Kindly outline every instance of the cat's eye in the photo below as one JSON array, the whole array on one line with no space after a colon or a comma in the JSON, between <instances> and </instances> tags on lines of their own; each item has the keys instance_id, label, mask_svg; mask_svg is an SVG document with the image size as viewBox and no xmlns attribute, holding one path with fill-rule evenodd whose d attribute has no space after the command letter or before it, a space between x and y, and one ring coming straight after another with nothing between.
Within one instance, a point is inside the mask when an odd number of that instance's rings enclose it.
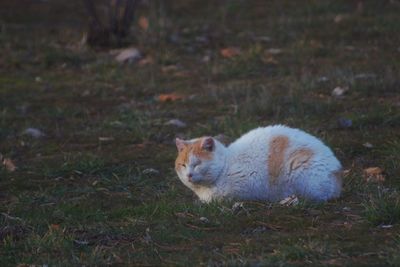
<instances>
[{"instance_id":1,"label":"cat's eye","mask_svg":"<svg viewBox=\"0 0 400 267\"><path fill-rule=\"evenodd\" d=\"M181 164L182 167L186 168L186 164Z\"/></svg>"},{"instance_id":2,"label":"cat's eye","mask_svg":"<svg viewBox=\"0 0 400 267\"><path fill-rule=\"evenodd\" d=\"M197 163L193 166L195 168L193 169L198 169L198 168L201 163L200 160L199 162L195 162Z\"/></svg>"}]
</instances>

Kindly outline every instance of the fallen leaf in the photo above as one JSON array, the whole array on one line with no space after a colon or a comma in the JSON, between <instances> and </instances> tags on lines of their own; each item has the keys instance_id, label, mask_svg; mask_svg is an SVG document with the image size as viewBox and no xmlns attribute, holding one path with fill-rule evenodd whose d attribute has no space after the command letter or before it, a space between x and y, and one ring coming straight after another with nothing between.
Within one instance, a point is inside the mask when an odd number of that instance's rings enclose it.
<instances>
[{"instance_id":1,"label":"fallen leaf","mask_svg":"<svg viewBox=\"0 0 400 267\"><path fill-rule=\"evenodd\" d=\"M98 140L101 142L113 141L114 139L114 137L98 137Z\"/></svg>"},{"instance_id":2,"label":"fallen leaf","mask_svg":"<svg viewBox=\"0 0 400 267\"><path fill-rule=\"evenodd\" d=\"M142 171L144 172L141 173L148 175L155 175L160 173L159 171L153 168L148 168Z\"/></svg>"},{"instance_id":3,"label":"fallen leaf","mask_svg":"<svg viewBox=\"0 0 400 267\"><path fill-rule=\"evenodd\" d=\"M209 42L209 38L205 35L200 35L202 36L197 36L195 37L195 41L202 44L208 44Z\"/></svg>"},{"instance_id":4,"label":"fallen leaf","mask_svg":"<svg viewBox=\"0 0 400 267\"><path fill-rule=\"evenodd\" d=\"M27 135L33 138L34 138L38 139L44 137L45 135L42 131L36 128L28 128L24 130L22 134L25 135Z\"/></svg>"},{"instance_id":5,"label":"fallen leaf","mask_svg":"<svg viewBox=\"0 0 400 267\"><path fill-rule=\"evenodd\" d=\"M296 206L299 202L298 198L296 197L298 196L293 195L288 197L287 197L279 202L279 204L287 206Z\"/></svg>"},{"instance_id":6,"label":"fallen leaf","mask_svg":"<svg viewBox=\"0 0 400 267\"><path fill-rule=\"evenodd\" d=\"M154 61L153 57L149 56L145 56L147 57L141 59L138 61L138 65L141 66L149 65L154 63Z\"/></svg>"},{"instance_id":7,"label":"fallen leaf","mask_svg":"<svg viewBox=\"0 0 400 267\"><path fill-rule=\"evenodd\" d=\"M204 63L206 63L210 62L211 58L211 56L209 55L204 55L202 59L200 60Z\"/></svg>"},{"instance_id":8,"label":"fallen leaf","mask_svg":"<svg viewBox=\"0 0 400 267\"><path fill-rule=\"evenodd\" d=\"M344 93L345 93L349 90L346 86L345 88L341 87L337 87L333 89L331 93L332 96L337 97L342 97Z\"/></svg>"},{"instance_id":9,"label":"fallen leaf","mask_svg":"<svg viewBox=\"0 0 400 267\"><path fill-rule=\"evenodd\" d=\"M325 82L329 81L329 78L325 76L323 76L319 78L316 80L319 82Z\"/></svg>"},{"instance_id":10,"label":"fallen leaf","mask_svg":"<svg viewBox=\"0 0 400 267\"><path fill-rule=\"evenodd\" d=\"M193 74L191 72L187 71L177 71L179 72L175 72L173 75L173 76L178 77L189 77Z\"/></svg>"},{"instance_id":11,"label":"fallen leaf","mask_svg":"<svg viewBox=\"0 0 400 267\"><path fill-rule=\"evenodd\" d=\"M263 63L268 64L273 64L277 65L279 62L272 56L274 55L269 54L265 54L265 55L261 57L261 61L262 59Z\"/></svg>"},{"instance_id":12,"label":"fallen leaf","mask_svg":"<svg viewBox=\"0 0 400 267\"><path fill-rule=\"evenodd\" d=\"M2 163L7 171L12 172L14 172L16 169L16 167L12 160L8 158L3 158L2 161Z\"/></svg>"},{"instance_id":13,"label":"fallen leaf","mask_svg":"<svg viewBox=\"0 0 400 267\"><path fill-rule=\"evenodd\" d=\"M144 16L140 16L139 21L138 19L138 23L140 27L142 30L147 31L149 27L149 23L148 18Z\"/></svg>"},{"instance_id":14,"label":"fallen leaf","mask_svg":"<svg viewBox=\"0 0 400 267\"><path fill-rule=\"evenodd\" d=\"M51 230L59 230L60 229L60 225L58 224L51 224L50 227Z\"/></svg>"},{"instance_id":15,"label":"fallen leaf","mask_svg":"<svg viewBox=\"0 0 400 267\"><path fill-rule=\"evenodd\" d=\"M85 97L90 95L91 94L90 90L86 89L88 90L84 90L81 95L81 96Z\"/></svg>"},{"instance_id":16,"label":"fallen leaf","mask_svg":"<svg viewBox=\"0 0 400 267\"><path fill-rule=\"evenodd\" d=\"M339 14L335 16L334 21L336 23L340 23L346 19L350 18L350 16L345 14Z\"/></svg>"},{"instance_id":17,"label":"fallen leaf","mask_svg":"<svg viewBox=\"0 0 400 267\"><path fill-rule=\"evenodd\" d=\"M241 54L241 52L239 48L235 47L226 47L228 48L224 48L220 50L220 54L224 57L226 58L230 58L235 57Z\"/></svg>"},{"instance_id":18,"label":"fallen leaf","mask_svg":"<svg viewBox=\"0 0 400 267\"><path fill-rule=\"evenodd\" d=\"M164 124L166 125L170 125L175 126L179 128L184 128L188 125L182 121L178 119L172 119L170 120Z\"/></svg>"},{"instance_id":19,"label":"fallen leaf","mask_svg":"<svg viewBox=\"0 0 400 267\"><path fill-rule=\"evenodd\" d=\"M80 246L85 246L89 244L89 242L85 240L73 240L74 243Z\"/></svg>"},{"instance_id":20,"label":"fallen leaf","mask_svg":"<svg viewBox=\"0 0 400 267\"><path fill-rule=\"evenodd\" d=\"M274 55L281 54L283 52L282 49L276 48L271 48L264 51L266 52L264 53Z\"/></svg>"},{"instance_id":21,"label":"fallen leaf","mask_svg":"<svg viewBox=\"0 0 400 267\"><path fill-rule=\"evenodd\" d=\"M313 39L309 41L309 45L314 48L322 48L323 46L324 45L320 42L314 39Z\"/></svg>"},{"instance_id":22,"label":"fallen leaf","mask_svg":"<svg viewBox=\"0 0 400 267\"><path fill-rule=\"evenodd\" d=\"M182 95L175 93L170 93L168 94L161 94L157 97L158 99L158 101L163 102L175 101L184 99L183 95Z\"/></svg>"},{"instance_id":23,"label":"fallen leaf","mask_svg":"<svg viewBox=\"0 0 400 267\"><path fill-rule=\"evenodd\" d=\"M372 79L376 78L377 75L373 73L361 73L356 75L355 74L354 79Z\"/></svg>"},{"instance_id":24,"label":"fallen leaf","mask_svg":"<svg viewBox=\"0 0 400 267\"><path fill-rule=\"evenodd\" d=\"M208 218L204 217L200 217L199 219L201 222L206 224L210 222Z\"/></svg>"},{"instance_id":25,"label":"fallen leaf","mask_svg":"<svg viewBox=\"0 0 400 267\"><path fill-rule=\"evenodd\" d=\"M365 178L367 182L383 182L385 181L385 177L381 168L377 167L370 167L363 170L364 178Z\"/></svg>"},{"instance_id":26,"label":"fallen leaf","mask_svg":"<svg viewBox=\"0 0 400 267\"><path fill-rule=\"evenodd\" d=\"M232 213L236 213L241 210L245 208L244 207L243 202L235 202L232 207L232 209L231 207Z\"/></svg>"},{"instance_id":27,"label":"fallen leaf","mask_svg":"<svg viewBox=\"0 0 400 267\"><path fill-rule=\"evenodd\" d=\"M373 145L371 143L367 142L363 144L364 147L369 148L373 148Z\"/></svg>"},{"instance_id":28,"label":"fallen leaf","mask_svg":"<svg viewBox=\"0 0 400 267\"><path fill-rule=\"evenodd\" d=\"M135 48L128 48L119 52L117 56L115 58L118 62L123 63L132 63L140 59L142 56L139 50Z\"/></svg>"},{"instance_id":29,"label":"fallen leaf","mask_svg":"<svg viewBox=\"0 0 400 267\"><path fill-rule=\"evenodd\" d=\"M351 119L343 118L339 118L338 120L338 124L340 128L350 128L352 125L352 121Z\"/></svg>"},{"instance_id":30,"label":"fallen leaf","mask_svg":"<svg viewBox=\"0 0 400 267\"><path fill-rule=\"evenodd\" d=\"M179 69L178 66L174 65L169 65L161 67L161 71L164 73L166 73L176 71Z\"/></svg>"},{"instance_id":31,"label":"fallen leaf","mask_svg":"<svg viewBox=\"0 0 400 267\"><path fill-rule=\"evenodd\" d=\"M268 36L260 36L253 38L257 41L264 42L271 42L272 39Z\"/></svg>"}]
</instances>

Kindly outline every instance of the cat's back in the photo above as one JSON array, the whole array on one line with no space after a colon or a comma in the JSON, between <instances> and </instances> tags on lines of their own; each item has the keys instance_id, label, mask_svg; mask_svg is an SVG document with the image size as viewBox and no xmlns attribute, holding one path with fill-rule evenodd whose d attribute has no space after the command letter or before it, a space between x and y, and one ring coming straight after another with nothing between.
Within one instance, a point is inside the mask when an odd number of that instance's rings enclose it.
<instances>
[{"instance_id":1,"label":"cat's back","mask_svg":"<svg viewBox=\"0 0 400 267\"><path fill-rule=\"evenodd\" d=\"M274 126L260 127L252 130L242 136L234 142L227 148L233 153L239 153L249 151L258 152L256 151L265 152L271 149L276 149L276 146L289 148L287 150L302 148L312 150L316 154L324 154L327 156L334 155L331 151L324 143L314 136L296 128L292 128L282 125L272 125Z\"/></svg>"},{"instance_id":2,"label":"cat's back","mask_svg":"<svg viewBox=\"0 0 400 267\"><path fill-rule=\"evenodd\" d=\"M282 125L272 125L274 126L260 127L252 130L246 133L239 138L235 141L229 146L230 149L235 150L243 148L254 145L258 146L266 143L274 137L279 136L290 137L294 139L300 138L304 139L308 138L304 134L309 135L304 132L297 129L292 128ZM306 141L308 140L303 140Z\"/></svg>"}]
</instances>

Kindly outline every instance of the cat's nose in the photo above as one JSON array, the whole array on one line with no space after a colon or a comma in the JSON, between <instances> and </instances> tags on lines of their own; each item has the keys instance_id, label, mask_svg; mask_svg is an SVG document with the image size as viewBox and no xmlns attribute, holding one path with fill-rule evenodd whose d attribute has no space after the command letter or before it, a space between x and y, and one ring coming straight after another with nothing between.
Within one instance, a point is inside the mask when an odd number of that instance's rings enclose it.
<instances>
[{"instance_id":1,"label":"cat's nose","mask_svg":"<svg viewBox=\"0 0 400 267\"><path fill-rule=\"evenodd\" d=\"M191 173L187 174L188 179L191 183L192 181L192 179L193 175L194 174Z\"/></svg>"}]
</instances>

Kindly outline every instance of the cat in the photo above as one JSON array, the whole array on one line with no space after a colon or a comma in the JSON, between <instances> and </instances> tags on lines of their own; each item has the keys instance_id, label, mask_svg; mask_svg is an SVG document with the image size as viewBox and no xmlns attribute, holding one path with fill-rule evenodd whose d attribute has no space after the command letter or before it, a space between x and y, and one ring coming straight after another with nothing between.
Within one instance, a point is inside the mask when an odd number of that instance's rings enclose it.
<instances>
[{"instance_id":1,"label":"cat","mask_svg":"<svg viewBox=\"0 0 400 267\"><path fill-rule=\"evenodd\" d=\"M178 150L178 155L175 162L175 169L181 181L197 195L202 202L208 202L225 199L265 201L276 202L293 195L316 202L321 202L340 197L342 187L341 170L341 164L328 147L315 137L301 130L281 125L255 128L227 146L212 137L204 137L188 140L176 139L176 146Z\"/></svg>"}]
</instances>

